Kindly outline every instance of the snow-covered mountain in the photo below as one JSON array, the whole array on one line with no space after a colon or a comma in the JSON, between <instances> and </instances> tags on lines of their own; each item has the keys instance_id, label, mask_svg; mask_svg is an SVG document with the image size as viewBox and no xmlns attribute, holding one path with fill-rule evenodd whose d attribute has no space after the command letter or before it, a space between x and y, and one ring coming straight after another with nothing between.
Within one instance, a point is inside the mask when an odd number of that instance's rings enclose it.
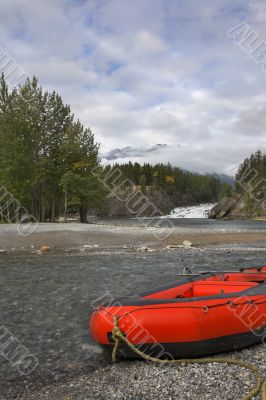
<instances>
[{"instance_id":1,"label":"snow-covered mountain","mask_svg":"<svg viewBox=\"0 0 266 400\"><path fill-rule=\"evenodd\" d=\"M208 218L210 210L216 205L212 204L208 203L209 204L201 204L196 206L178 207L171 211L171 213L167 216L165 217L170 218Z\"/></svg>"},{"instance_id":2,"label":"snow-covered mountain","mask_svg":"<svg viewBox=\"0 0 266 400\"><path fill-rule=\"evenodd\" d=\"M148 148L140 147L127 146L123 148L117 148L112 150L108 153L101 157L109 161L112 160L129 158L136 157L141 158L147 156L147 155L152 153L156 153L168 147L168 145L166 144L157 144Z\"/></svg>"}]
</instances>

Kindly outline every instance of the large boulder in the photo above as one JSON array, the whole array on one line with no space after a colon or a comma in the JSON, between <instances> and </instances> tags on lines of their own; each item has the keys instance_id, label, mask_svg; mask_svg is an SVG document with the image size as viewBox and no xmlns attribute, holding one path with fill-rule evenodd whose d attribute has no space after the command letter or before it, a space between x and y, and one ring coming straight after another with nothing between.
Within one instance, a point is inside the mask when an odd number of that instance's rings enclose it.
<instances>
[{"instance_id":1,"label":"large boulder","mask_svg":"<svg viewBox=\"0 0 266 400\"><path fill-rule=\"evenodd\" d=\"M220 219L224 218L229 217L230 212L234 209L238 201L238 199L234 197L230 198L226 197L223 197L213 208L210 212L209 217L215 219Z\"/></svg>"},{"instance_id":2,"label":"large boulder","mask_svg":"<svg viewBox=\"0 0 266 400\"><path fill-rule=\"evenodd\" d=\"M261 201L259 202L252 198L247 194L238 194L234 193L232 197L225 197L219 201L217 205L210 211L210 218L219 219L224 219L222 218L231 219L239 219L262 218L266 218L266 211L265 202Z\"/></svg>"}]
</instances>

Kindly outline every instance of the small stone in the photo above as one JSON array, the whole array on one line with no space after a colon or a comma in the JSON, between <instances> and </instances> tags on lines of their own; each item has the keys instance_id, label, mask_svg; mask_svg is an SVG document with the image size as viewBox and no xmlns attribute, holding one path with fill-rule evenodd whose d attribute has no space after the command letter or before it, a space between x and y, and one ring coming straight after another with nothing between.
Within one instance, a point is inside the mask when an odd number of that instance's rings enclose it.
<instances>
[{"instance_id":1,"label":"small stone","mask_svg":"<svg viewBox=\"0 0 266 400\"><path fill-rule=\"evenodd\" d=\"M149 250L149 248L144 246L139 248L138 247L138 252L148 252Z\"/></svg>"},{"instance_id":2,"label":"small stone","mask_svg":"<svg viewBox=\"0 0 266 400\"><path fill-rule=\"evenodd\" d=\"M186 240L184 241L183 242L183 246L186 247L191 247L192 246L192 242L191 242L187 240Z\"/></svg>"},{"instance_id":3,"label":"small stone","mask_svg":"<svg viewBox=\"0 0 266 400\"><path fill-rule=\"evenodd\" d=\"M45 245L41 246L42 247L38 250L41 252L47 252L51 250L51 248L49 247L50 246Z\"/></svg>"}]
</instances>

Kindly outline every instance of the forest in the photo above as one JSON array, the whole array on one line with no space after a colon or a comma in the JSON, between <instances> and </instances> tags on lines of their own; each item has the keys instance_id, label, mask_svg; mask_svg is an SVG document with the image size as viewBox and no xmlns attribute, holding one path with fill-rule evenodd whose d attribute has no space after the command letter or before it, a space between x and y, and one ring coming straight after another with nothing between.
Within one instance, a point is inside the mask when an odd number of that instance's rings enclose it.
<instances>
[{"instance_id":1,"label":"forest","mask_svg":"<svg viewBox=\"0 0 266 400\"><path fill-rule=\"evenodd\" d=\"M266 154L264 154L259 150L247 158L240 165L236 174L236 193L241 194L244 198L247 210L251 211L259 206L266 201ZM266 202L263 206L264 209L266 209Z\"/></svg>"},{"instance_id":2,"label":"forest","mask_svg":"<svg viewBox=\"0 0 266 400\"><path fill-rule=\"evenodd\" d=\"M100 146L90 128L84 127L80 121L76 120L69 105L65 104L60 95L55 92L44 91L35 77L21 86L10 91L2 74L0 81L0 188L11 194L21 204L21 208L14 207L11 201L7 208L5 199L0 196L1 212L2 220L21 220L25 208L38 221L42 222L47 221L56 222L60 216L79 213L80 222L87 222L88 214L92 209L96 213L101 213L104 205L108 200L108 193L106 189L92 172L94 168L98 167L111 170L119 167L123 174L133 182L145 194L149 189L172 195L176 193L190 194L194 203L217 201L224 194L232 189L212 175L202 175L185 171L177 167L161 164L156 165L132 163L102 167L99 154Z\"/></svg>"},{"instance_id":3,"label":"forest","mask_svg":"<svg viewBox=\"0 0 266 400\"><path fill-rule=\"evenodd\" d=\"M228 184L221 182L221 180L214 176L209 174L204 175L183 170L170 164L163 164L159 163L154 165L147 163L142 164L129 162L124 164L116 164L104 168L111 171L118 168L122 171L123 177L127 178L145 194L151 190L159 190L168 194L173 195L178 193L187 194L193 199L194 203L214 202L224 195L231 193L231 188Z\"/></svg>"},{"instance_id":4,"label":"forest","mask_svg":"<svg viewBox=\"0 0 266 400\"><path fill-rule=\"evenodd\" d=\"M86 222L88 206L97 206L101 192L100 184L91 173L91 169L99 164L99 144L95 141L94 136L90 129L84 128L78 119L76 122L69 106L65 104L60 96L54 92L43 91L36 78L29 80L23 85L10 91L7 86L3 74L0 81L0 186L5 188L30 212L37 221L48 221L55 222L60 214L66 213L69 206L74 207L79 212L81 222ZM16 207L13 211L11 202L8 213L10 220L13 212L18 220L22 217Z\"/></svg>"}]
</instances>

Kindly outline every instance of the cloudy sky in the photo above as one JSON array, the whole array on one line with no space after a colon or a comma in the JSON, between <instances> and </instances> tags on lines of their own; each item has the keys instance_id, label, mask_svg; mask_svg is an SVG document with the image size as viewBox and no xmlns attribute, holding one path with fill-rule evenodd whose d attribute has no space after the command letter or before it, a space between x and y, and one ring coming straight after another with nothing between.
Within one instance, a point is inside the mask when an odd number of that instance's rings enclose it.
<instances>
[{"instance_id":1,"label":"cloudy sky","mask_svg":"<svg viewBox=\"0 0 266 400\"><path fill-rule=\"evenodd\" d=\"M59 92L84 124L91 127L101 145L102 155L120 162L129 160L141 162L170 162L190 170L227 172L252 152L259 148L266 151L266 75L261 64L256 63L249 54L237 45L226 33L241 23L247 24L256 34L258 43L266 41L266 3L262 0L67 0L0 0L0 44L25 70L30 75L36 74L42 86Z\"/></svg>"}]
</instances>

